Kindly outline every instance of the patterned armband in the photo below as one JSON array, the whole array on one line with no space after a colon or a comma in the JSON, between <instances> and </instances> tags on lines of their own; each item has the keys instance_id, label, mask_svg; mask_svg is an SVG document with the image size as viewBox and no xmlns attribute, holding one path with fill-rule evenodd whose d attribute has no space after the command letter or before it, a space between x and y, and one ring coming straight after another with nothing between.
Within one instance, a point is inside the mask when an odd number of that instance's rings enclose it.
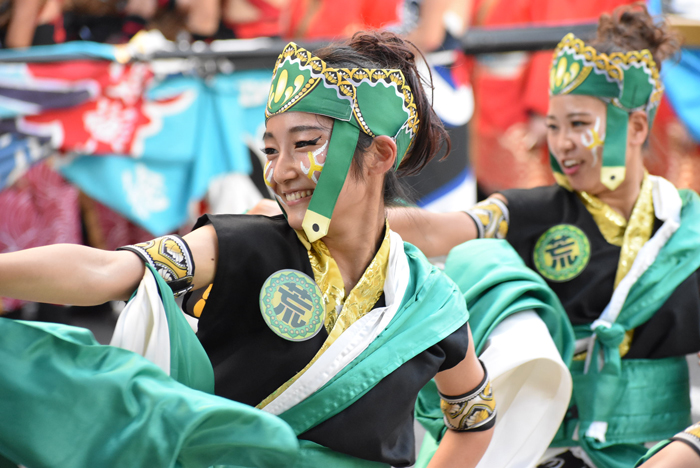
<instances>
[{"instance_id":1,"label":"patterned armband","mask_svg":"<svg viewBox=\"0 0 700 468\"><path fill-rule=\"evenodd\" d=\"M468 431L481 431L489 429L495 424L496 412L496 403L491 384L489 380L488 373L483 363L480 362L484 371L484 377L481 383L473 390L463 395L457 396L446 396L439 392L441 400L441 409L444 415L444 423L450 429L461 432Z\"/></svg>"},{"instance_id":2,"label":"patterned armband","mask_svg":"<svg viewBox=\"0 0 700 468\"><path fill-rule=\"evenodd\" d=\"M120 247L116 250L126 250L136 253L146 263L152 266L168 284L173 291L176 297L181 295L191 290L195 267L190 249L186 241L177 235L167 235L142 243Z\"/></svg>"},{"instance_id":3,"label":"patterned armband","mask_svg":"<svg viewBox=\"0 0 700 468\"><path fill-rule=\"evenodd\" d=\"M474 220L476 225L478 234L478 238L488 238L505 239L508 230L509 222L509 213L507 205L497 198L488 198L478 203L465 212Z\"/></svg>"},{"instance_id":4,"label":"patterned armband","mask_svg":"<svg viewBox=\"0 0 700 468\"><path fill-rule=\"evenodd\" d=\"M691 426L684 431L680 433L675 435L671 440L676 441L681 441L691 446L700 457L700 422Z\"/></svg>"}]
</instances>

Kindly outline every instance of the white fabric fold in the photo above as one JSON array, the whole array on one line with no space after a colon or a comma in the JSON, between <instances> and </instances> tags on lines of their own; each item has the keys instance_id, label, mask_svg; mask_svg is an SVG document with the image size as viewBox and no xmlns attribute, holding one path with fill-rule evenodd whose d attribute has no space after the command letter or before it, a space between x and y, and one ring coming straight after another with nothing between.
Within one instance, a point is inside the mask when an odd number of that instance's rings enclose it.
<instances>
[{"instance_id":1,"label":"white fabric fold","mask_svg":"<svg viewBox=\"0 0 700 468\"><path fill-rule=\"evenodd\" d=\"M155 278L150 270L146 267L144 275L135 295L121 312L109 345L132 351L148 359L162 369L166 374L170 375L170 339L168 323L166 315Z\"/></svg>"},{"instance_id":2,"label":"white fabric fold","mask_svg":"<svg viewBox=\"0 0 700 468\"><path fill-rule=\"evenodd\" d=\"M572 391L572 381L569 370L561 358L545 324L535 312L530 310L514 314L502 321L489 336L487 346L479 357L488 369L497 403L498 413L493 438L477 468L519 468L535 466L547 449L567 411Z\"/></svg>"}]
</instances>

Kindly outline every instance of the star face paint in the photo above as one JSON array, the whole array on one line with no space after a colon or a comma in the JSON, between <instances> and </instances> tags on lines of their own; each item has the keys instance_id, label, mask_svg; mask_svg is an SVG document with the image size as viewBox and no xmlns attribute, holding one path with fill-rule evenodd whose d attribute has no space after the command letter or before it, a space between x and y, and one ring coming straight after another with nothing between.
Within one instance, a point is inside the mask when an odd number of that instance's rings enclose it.
<instances>
[{"instance_id":1,"label":"star face paint","mask_svg":"<svg viewBox=\"0 0 700 468\"><path fill-rule=\"evenodd\" d=\"M581 135L581 142L587 149L591 151L593 158L592 166L595 167L598 161L599 153L602 153L602 149L605 141L605 134L600 135L600 125L601 121L600 117L596 117L596 121L593 129L589 129Z\"/></svg>"},{"instance_id":2,"label":"star face paint","mask_svg":"<svg viewBox=\"0 0 700 468\"><path fill-rule=\"evenodd\" d=\"M312 181L317 184L319 178L327 157L326 150L328 146L328 140L320 147L311 153L311 151L307 152L307 156L308 168L304 163L304 161L300 161L300 167L303 173Z\"/></svg>"}]
</instances>

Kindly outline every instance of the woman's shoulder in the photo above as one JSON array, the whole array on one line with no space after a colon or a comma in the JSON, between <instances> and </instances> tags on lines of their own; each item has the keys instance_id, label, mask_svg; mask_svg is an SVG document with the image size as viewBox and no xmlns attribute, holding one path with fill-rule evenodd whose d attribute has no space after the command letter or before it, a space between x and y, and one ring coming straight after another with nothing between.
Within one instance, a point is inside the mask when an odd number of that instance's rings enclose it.
<instances>
[{"instance_id":1,"label":"woman's shoulder","mask_svg":"<svg viewBox=\"0 0 700 468\"><path fill-rule=\"evenodd\" d=\"M506 198L510 210L516 207L528 207L555 204L572 197L574 193L556 184L552 185L522 189L510 189L498 192Z\"/></svg>"},{"instance_id":2,"label":"woman's shoulder","mask_svg":"<svg viewBox=\"0 0 700 468\"><path fill-rule=\"evenodd\" d=\"M233 242L244 245L249 244L256 245L288 241L297 239L296 233L288 224L284 216L280 215L272 217L261 215L233 214L205 214L198 220L193 229L211 224L214 228L220 244L226 242Z\"/></svg>"}]
</instances>

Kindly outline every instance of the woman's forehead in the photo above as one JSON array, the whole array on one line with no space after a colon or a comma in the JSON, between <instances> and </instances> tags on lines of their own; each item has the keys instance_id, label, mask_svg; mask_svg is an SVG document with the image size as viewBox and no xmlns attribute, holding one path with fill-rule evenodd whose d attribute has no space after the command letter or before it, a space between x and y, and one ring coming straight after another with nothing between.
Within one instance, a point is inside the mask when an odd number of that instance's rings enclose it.
<instances>
[{"instance_id":1,"label":"woman's forehead","mask_svg":"<svg viewBox=\"0 0 700 468\"><path fill-rule=\"evenodd\" d=\"M605 102L595 96L566 94L568 95L559 95L551 96L549 100L549 105L548 116L559 116L571 114L580 114L585 113L597 115L605 112L606 108Z\"/></svg>"}]
</instances>

